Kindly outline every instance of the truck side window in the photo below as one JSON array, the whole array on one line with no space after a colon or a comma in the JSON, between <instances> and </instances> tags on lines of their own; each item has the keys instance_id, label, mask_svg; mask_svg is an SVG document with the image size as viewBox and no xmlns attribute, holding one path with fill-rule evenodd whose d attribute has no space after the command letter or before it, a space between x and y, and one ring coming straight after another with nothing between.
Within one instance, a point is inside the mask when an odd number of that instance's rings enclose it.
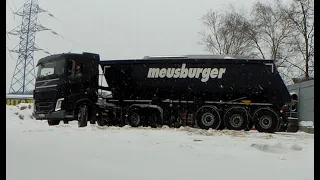
<instances>
[{"instance_id":1,"label":"truck side window","mask_svg":"<svg viewBox=\"0 0 320 180\"><path fill-rule=\"evenodd\" d=\"M83 74L82 69L82 65L81 64L77 64L75 70L75 78L79 78L83 76L83 75L82 72Z\"/></svg>"},{"instance_id":2,"label":"truck side window","mask_svg":"<svg viewBox=\"0 0 320 180\"><path fill-rule=\"evenodd\" d=\"M75 62L74 60L69 60L68 63L67 68L67 72L69 76L73 77L74 76Z\"/></svg>"}]
</instances>

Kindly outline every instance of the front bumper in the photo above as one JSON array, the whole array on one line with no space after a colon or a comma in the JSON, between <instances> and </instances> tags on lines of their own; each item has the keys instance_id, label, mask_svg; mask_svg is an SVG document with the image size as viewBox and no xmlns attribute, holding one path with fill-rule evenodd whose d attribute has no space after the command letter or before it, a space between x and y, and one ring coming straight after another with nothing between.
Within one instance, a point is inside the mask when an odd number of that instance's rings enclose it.
<instances>
[{"instance_id":1,"label":"front bumper","mask_svg":"<svg viewBox=\"0 0 320 180\"><path fill-rule=\"evenodd\" d=\"M33 111L32 116L36 118L36 120L62 120L66 119L66 115L65 110L59 110L61 111L56 111L50 112L46 114L43 114L34 112Z\"/></svg>"}]
</instances>

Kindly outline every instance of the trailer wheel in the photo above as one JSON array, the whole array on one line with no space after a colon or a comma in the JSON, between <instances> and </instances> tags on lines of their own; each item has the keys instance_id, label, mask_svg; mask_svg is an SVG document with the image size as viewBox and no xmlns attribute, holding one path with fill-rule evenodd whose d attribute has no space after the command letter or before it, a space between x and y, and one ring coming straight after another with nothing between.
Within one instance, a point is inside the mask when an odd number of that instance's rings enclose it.
<instances>
[{"instance_id":1,"label":"trailer wheel","mask_svg":"<svg viewBox=\"0 0 320 180\"><path fill-rule=\"evenodd\" d=\"M128 116L128 124L133 127L137 127L141 125L142 123L141 113L137 110L139 109L135 109L131 110L131 111Z\"/></svg>"},{"instance_id":2,"label":"trailer wheel","mask_svg":"<svg viewBox=\"0 0 320 180\"><path fill-rule=\"evenodd\" d=\"M86 105L82 105L79 110L78 113L78 127L83 127L87 126L88 118L88 107Z\"/></svg>"},{"instance_id":3,"label":"trailer wheel","mask_svg":"<svg viewBox=\"0 0 320 180\"><path fill-rule=\"evenodd\" d=\"M272 133L276 132L279 126L280 122L280 121L276 113L272 110L268 108L261 108L255 111L253 118L255 127L258 132Z\"/></svg>"},{"instance_id":4,"label":"trailer wheel","mask_svg":"<svg viewBox=\"0 0 320 180\"><path fill-rule=\"evenodd\" d=\"M61 120L49 120L47 121L49 126L52 126L59 125L60 121Z\"/></svg>"},{"instance_id":5,"label":"trailer wheel","mask_svg":"<svg viewBox=\"0 0 320 180\"><path fill-rule=\"evenodd\" d=\"M216 129L216 130L220 127L221 121L221 119L219 114L216 108L212 107L201 107L198 111L196 116L197 124L201 129L211 129L209 128Z\"/></svg>"},{"instance_id":6,"label":"trailer wheel","mask_svg":"<svg viewBox=\"0 0 320 180\"><path fill-rule=\"evenodd\" d=\"M233 107L229 109L228 109L224 116L224 123L226 127L230 130L244 130L248 128L249 123L247 111L244 108L240 107Z\"/></svg>"}]
</instances>

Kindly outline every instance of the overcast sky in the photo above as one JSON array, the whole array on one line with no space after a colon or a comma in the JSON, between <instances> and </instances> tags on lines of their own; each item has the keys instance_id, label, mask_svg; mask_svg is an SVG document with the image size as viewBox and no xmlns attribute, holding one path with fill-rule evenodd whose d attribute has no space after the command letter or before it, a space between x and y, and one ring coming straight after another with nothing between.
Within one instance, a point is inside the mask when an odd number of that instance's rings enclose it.
<instances>
[{"instance_id":1,"label":"overcast sky","mask_svg":"<svg viewBox=\"0 0 320 180\"><path fill-rule=\"evenodd\" d=\"M54 35L49 31L39 32L36 36L36 44L52 54L72 51L73 52L92 52L99 53L102 59L107 59L141 58L147 55L171 55L194 54L207 54L207 52L203 51L203 47L197 44L200 38L198 32L204 30L200 19L209 9L218 10L224 9L229 3L239 7L249 8L252 3L257 0L146 0L69 0L65 1L59 0L40 0L39 4L43 9L47 10L58 19L51 18L47 13L40 14L38 19L42 25L53 30L59 34L59 36ZM14 17L11 9L16 10L23 6L24 0L7 0L6 21L6 30L10 31L21 23L21 17L17 16ZM11 55L7 49L6 61L7 75L6 82L8 92L17 58L16 54ZM9 49L13 48L19 43L18 37L12 36L8 36L6 44ZM47 55L41 52L35 52L35 63L42 57Z\"/></svg>"}]
</instances>

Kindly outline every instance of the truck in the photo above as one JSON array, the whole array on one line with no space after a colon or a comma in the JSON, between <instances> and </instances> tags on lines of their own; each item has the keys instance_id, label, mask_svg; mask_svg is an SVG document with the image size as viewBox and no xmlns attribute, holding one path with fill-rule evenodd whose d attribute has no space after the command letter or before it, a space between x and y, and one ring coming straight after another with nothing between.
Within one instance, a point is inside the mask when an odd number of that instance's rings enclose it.
<instances>
[{"instance_id":1,"label":"truck","mask_svg":"<svg viewBox=\"0 0 320 180\"><path fill-rule=\"evenodd\" d=\"M286 124L287 115L283 107L290 106L292 99L273 61L260 59L251 59L244 57L234 57L219 55L152 56L146 56L140 59L100 60L100 54L84 52L82 53L64 53L47 56L39 60L37 64L38 71L33 95L34 101L34 110L33 115L36 120L46 120L50 126L58 125L62 120L65 124L76 119L79 127L85 127L89 123L101 126L120 126L129 125L133 127L149 126L154 128L165 125L171 127L187 126L204 129L250 130L254 127L258 132L272 133L276 132ZM107 85L101 85L99 67L102 69L102 73ZM81 76L77 75L80 66Z\"/></svg>"}]
</instances>

